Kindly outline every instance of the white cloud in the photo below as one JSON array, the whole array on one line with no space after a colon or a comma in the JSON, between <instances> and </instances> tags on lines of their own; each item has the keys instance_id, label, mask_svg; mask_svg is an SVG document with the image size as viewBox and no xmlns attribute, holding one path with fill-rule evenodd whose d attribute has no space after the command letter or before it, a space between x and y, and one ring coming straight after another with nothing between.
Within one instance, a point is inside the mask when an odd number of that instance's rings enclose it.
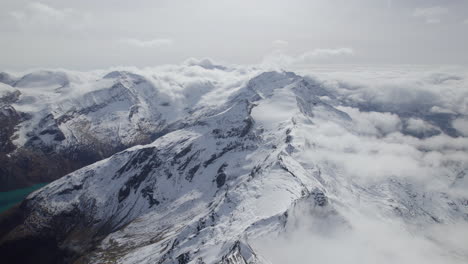
<instances>
[{"instance_id":1,"label":"white cloud","mask_svg":"<svg viewBox=\"0 0 468 264\"><path fill-rule=\"evenodd\" d=\"M338 67L325 68L318 66L309 71L314 75L313 79L319 87L327 90L331 105L337 99L340 103L336 108L348 114L353 120L348 124L341 124L326 120L321 121L314 119L315 125L304 129L304 134L308 141L307 145L316 146L310 151L308 160L317 164L333 164L345 175L365 180L374 180L392 176L415 180L421 180L426 184L431 179L437 179L437 175L449 175L454 179L456 175L445 164L458 164L462 167L468 165L466 153L468 149L468 138L464 137L455 138L443 133L450 124L437 122L442 118L451 119L439 114L464 116L453 122L453 127L463 135L468 135L468 103L466 87L468 78L464 69L459 72L453 68L438 72L427 69L387 68L383 71L373 67L369 70L346 67L340 71ZM443 82L439 77L435 82L433 76L444 76L449 72L453 78ZM429 117L424 115L420 113L428 113ZM430 113L438 114L433 116Z\"/></svg>"},{"instance_id":2,"label":"white cloud","mask_svg":"<svg viewBox=\"0 0 468 264\"><path fill-rule=\"evenodd\" d=\"M297 56L291 56L283 53L282 51L278 50L268 55L264 58L263 63L265 65L280 67L290 67L313 64L340 63L346 62L349 58L354 56L355 52L352 48L337 48L335 49L317 49L303 53Z\"/></svg>"},{"instance_id":3,"label":"white cloud","mask_svg":"<svg viewBox=\"0 0 468 264\"><path fill-rule=\"evenodd\" d=\"M423 133L432 131L436 130L436 128L430 124L420 119L414 118L410 118L406 123L406 129L407 129L412 132L417 133Z\"/></svg>"},{"instance_id":4,"label":"white cloud","mask_svg":"<svg viewBox=\"0 0 468 264\"><path fill-rule=\"evenodd\" d=\"M406 227L404 222L395 218L378 216L376 208L367 208L363 209L361 204L349 201L345 202L354 206L352 212L344 216L346 222L340 223L339 217L343 217L330 210L299 204L295 206L305 208L297 208L291 213L287 223L285 232L278 235L267 235L263 238L253 241L253 247L261 255L268 258L272 264L329 263L372 264L376 263L389 264L397 263L410 264L418 263L437 264L443 263L458 264L464 263L463 254L467 251L462 247L467 243L468 225L464 222L447 225L430 225L422 227L416 231ZM356 209L373 211L375 215L367 215L363 213L355 213Z\"/></svg>"},{"instance_id":5,"label":"white cloud","mask_svg":"<svg viewBox=\"0 0 468 264\"><path fill-rule=\"evenodd\" d=\"M40 15L58 20L59 20L63 19L68 16L72 13L74 12L73 9L68 8L60 10L61 9L56 9L39 2L30 3L28 7L36 14L42 14Z\"/></svg>"},{"instance_id":6,"label":"white cloud","mask_svg":"<svg viewBox=\"0 0 468 264\"><path fill-rule=\"evenodd\" d=\"M173 44L173 40L171 39L166 38L147 40L142 40L134 38L124 38L126 39L121 39L121 42L136 47L145 48L156 47L169 46Z\"/></svg>"},{"instance_id":7,"label":"white cloud","mask_svg":"<svg viewBox=\"0 0 468 264\"><path fill-rule=\"evenodd\" d=\"M401 123L400 119L397 115L389 113L369 112L362 112L355 108L347 107L336 107L341 111L345 112L353 119L354 127L358 132L365 135L378 136L389 134L401 130Z\"/></svg>"},{"instance_id":8,"label":"white cloud","mask_svg":"<svg viewBox=\"0 0 468 264\"><path fill-rule=\"evenodd\" d=\"M445 109L441 107L437 106L433 106L430 110L431 113L435 113L450 114L454 114L456 113L448 109Z\"/></svg>"},{"instance_id":9,"label":"white cloud","mask_svg":"<svg viewBox=\"0 0 468 264\"><path fill-rule=\"evenodd\" d=\"M57 29L76 30L83 29L90 19L90 15L86 13L82 13L72 8L66 8L60 9L38 2L31 2L24 9L8 12L14 23L22 30L47 31L57 33Z\"/></svg>"},{"instance_id":10,"label":"white cloud","mask_svg":"<svg viewBox=\"0 0 468 264\"><path fill-rule=\"evenodd\" d=\"M424 18L427 24L436 24L441 22L441 21L440 17L445 15L449 13L449 9L444 7L436 6L432 7L424 8L416 8L413 13L413 16L420 18Z\"/></svg>"},{"instance_id":11,"label":"white cloud","mask_svg":"<svg viewBox=\"0 0 468 264\"><path fill-rule=\"evenodd\" d=\"M453 127L459 132L463 135L467 137L468 137L468 119L466 118L458 118L453 121Z\"/></svg>"},{"instance_id":12,"label":"white cloud","mask_svg":"<svg viewBox=\"0 0 468 264\"><path fill-rule=\"evenodd\" d=\"M468 115L468 92L466 88L468 84L468 75L465 67L449 67L435 70L431 67L423 67L419 68L409 66L387 67L348 67L348 66L324 68L321 66L312 70L304 67L303 71L308 73L320 82L332 93L342 101L354 105L359 105L376 110L388 112L411 112L424 111L424 113L445 114L457 114Z\"/></svg>"},{"instance_id":13,"label":"white cloud","mask_svg":"<svg viewBox=\"0 0 468 264\"><path fill-rule=\"evenodd\" d=\"M289 42L288 41L277 39L279 40L274 40L272 43L272 45L276 48L284 48L288 46L289 44Z\"/></svg>"},{"instance_id":14,"label":"white cloud","mask_svg":"<svg viewBox=\"0 0 468 264\"><path fill-rule=\"evenodd\" d=\"M306 260L319 263L445 263L460 264L466 262L467 250L462 245L467 243L467 225L461 215L443 214L440 209L449 201L466 198L466 180L460 179L454 184L455 179L468 167L468 137L453 138L443 134L424 139L401 134L402 125L399 117L389 113L365 112L352 107L338 107L339 111L346 111L353 120L350 124L314 118L313 123L296 125L293 131L298 146L307 146L311 148L298 155L301 164L313 164L319 168L324 182L332 181L325 188L332 208L314 206L313 201L297 201L294 209L288 212L284 232L252 242L254 249L273 263L302 263ZM429 82L426 74L410 74L401 68L390 74L383 74L373 67L373 71L360 74L354 69L347 75L339 72L342 85L340 89L353 94L364 89L372 92L365 98L369 102L376 101L380 104L417 103L425 91L438 92L438 96L447 95L447 90L440 88L449 85L457 85L461 80L454 82ZM406 120L408 128L418 132L434 129L432 125L416 117ZM443 225L427 223L428 214L443 220ZM402 218L395 213L395 209L408 210L413 215ZM459 96L447 96L453 105L458 104ZM364 79L366 84L351 84L353 78ZM333 183L336 178L341 186L350 186L339 191ZM468 121L464 120L459 129L468 129ZM446 200L439 197L447 193L452 196ZM400 87L393 91L387 90L398 83ZM397 77L399 82L392 80L393 84L382 84ZM318 82L324 88L332 83ZM331 96L341 97L334 89ZM326 78L332 79L328 68ZM294 211L303 202L305 206ZM419 229L412 229L412 223Z\"/></svg>"},{"instance_id":15,"label":"white cloud","mask_svg":"<svg viewBox=\"0 0 468 264\"><path fill-rule=\"evenodd\" d=\"M301 60L305 62L312 62L320 60L329 59L335 57L346 57L353 56L354 54L354 50L350 48L338 48L336 49L316 49L312 51L304 53L298 57L300 61Z\"/></svg>"},{"instance_id":16,"label":"white cloud","mask_svg":"<svg viewBox=\"0 0 468 264\"><path fill-rule=\"evenodd\" d=\"M468 25L468 19L465 19L463 22L463 24Z\"/></svg>"}]
</instances>

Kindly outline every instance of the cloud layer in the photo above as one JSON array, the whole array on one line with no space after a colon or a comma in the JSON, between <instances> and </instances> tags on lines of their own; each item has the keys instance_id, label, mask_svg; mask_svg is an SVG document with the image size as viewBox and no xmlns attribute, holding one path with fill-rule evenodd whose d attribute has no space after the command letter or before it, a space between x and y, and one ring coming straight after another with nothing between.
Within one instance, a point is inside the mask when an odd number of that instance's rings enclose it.
<instances>
[{"instance_id":1,"label":"cloud layer","mask_svg":"<svg viewBox=\"0 0 468 264\"><path fill-rule=\"evenodd\" d=\"M294 146L301 150L292 154L302 165L320 169L322 181L331 207L319 207L309 200L300 200L294 209L289 211L285 230L253 241L254 248L273 263L302 263L306 262L329 263L441 263L462 264L468 259L468 251L463 245L468 243L468 220L465 215L468 198L468 138L465 134L468 130L468 96L467 92L468 76L464 68L390 67L374 68L343 66L317 67L312 70L306 67L311 82L315 83L321 99L348 114L352 121L348 122L315 112L311 122L298 122L293 129ZM457 133L449 135L450 131L451 121Z\"/></svg>"}]
</instances>

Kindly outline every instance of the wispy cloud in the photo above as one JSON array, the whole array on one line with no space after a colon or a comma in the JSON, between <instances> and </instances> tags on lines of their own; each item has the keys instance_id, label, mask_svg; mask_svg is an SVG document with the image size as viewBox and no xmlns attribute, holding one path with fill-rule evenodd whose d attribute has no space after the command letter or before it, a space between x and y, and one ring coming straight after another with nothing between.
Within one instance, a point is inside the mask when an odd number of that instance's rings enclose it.
<instances>
[{"instance_id":1,"label":"wispy cloud","mask_svg":"<svg viewBox=\"0 0 468 264\"><path fill-rule=\"evenodd\" d=\"M314 60L328 58L340 56L350 56L354 55L354 50L351 48L339 48L335 49L316 49L312 51L302 54L299 58L305 61L312 61Z\"/></svg>"},{"instance_id":2,"label":"wispy cloud","mask_svg":"<svg viewBox=\"0 0 468 264\"><path fill-rule=\"evenodd\" d=\"M413 13L413 16L416 17L425 19L425 22L429 24L436 24L441 22L441 17L449 13L449 9L444 7L436 6L432 7L424 8L416 8Z\"/></svg>"},{"instance_id":3,"label":"wispy cloud","mask_svg":"<svg viewBox=\"0 0 468 264\"><path fill-rule=\"evenodd\" d=\"M155 47L168 46L173 44L173 40L171 39L165 38L146 40L142 40L134 38L125 38L120 40L121 42L135 47L146 48Z\"/></svg>"},{"instance_id":4,"label":"wispy cloud","mask_svg":"<svg viewBox=\"0 0 468 264\"><path fill-rule=\"evenodd\" d=\"M89 20L89 14L83 13L71 8L65 8L61 9L50 6L40 2L31 2L22 9L9 12L9 14L16 26L23 30L44 31L57 32L57 29L62 28L66 28L66 30L71 30L82 29L86 24L87 20Z\"/></svg>"},{"instance_id":5,"label":"wispy cloud","mask_svg":"<svg viewBox=\"0 0 468 264\"><path fill-rule=\"evenodd\" d=\"M39 27L44 26L48 27L56 25L75 25L75 27L82 24L82 22L86 19L86 15L79 12L71 8L58 9L48 5L38 2L34 2L28 4L24 9L10 12L10 15L17 24L21 27L25 28L32 27L37 29Z\"/></svg>"},{"instance_id":6,"label":"wispy cloud","mask_svg":"<svg viewBox=\"0 0 468 264\"><path fill-rule=\"evenodd\" d=\"M288 46L289 44L289 42L284 40L279 39L277 40L272 41L272 45L276 48L283 48Z\"/></svg>"},{"instance_id":7,"label":"wispy cloud","mask_svg":"<svg viewBox=\"0 0 468 264\"><path fill-rule=\"evenodd\" d=\"M346 60L355 55L355 51L351 48L344 47L342 48L337 48L333 49L329 48L313 49L315 50L308 51L297 56L292 56L285 54L280 50L278 50L273 53L266 56L263 61L263 64L282 67L298 65L316 64L329 63L344 63Z\"/></svg>"}]
</instances>

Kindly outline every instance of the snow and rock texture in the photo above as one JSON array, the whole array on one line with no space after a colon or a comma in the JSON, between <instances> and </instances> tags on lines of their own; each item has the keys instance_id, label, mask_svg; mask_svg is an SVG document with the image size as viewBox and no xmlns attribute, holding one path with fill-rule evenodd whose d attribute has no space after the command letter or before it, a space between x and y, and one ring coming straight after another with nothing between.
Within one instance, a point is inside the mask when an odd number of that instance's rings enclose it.
<instances>
[{"instance_id":1,"label":"snow and rock texture","mask_svg":"<svg viewBox=\"0 0 468 264\"><path fill-rule=\"evenodd\" d=\"M362 244L359 263L427 261L450 263L467 263L466 235L450 240L434 230L466 234L468 223L468 156L468 139L456 133L449 134L447 128L419 113L404 112L365 108L357 96L336 92L337 87L314 77L303 77L291 72L273 71L256 74L216 67L200 67L191 65L207 77L230 80L226 83L205 80L199 84L188 85L183 91L188 91L181 104L191 108L182 110L176 107L162 115L175 122L156 123L155 130L167 129L151 144L134 146L65 176L30 195L8 219L2 219L0 250L2 256L19 259L26 263L35 255L35 261L78 263L223 263L236 264L259 263L297 263L333 251L336 245L341 249L354 244ZM104 82L126 75L126 82L77 97L63 99L57 106L70 116L97 118L103 115L93 115L99 108L89 112L89 116L76 114L94 104L96 98L125 98L112 106L114 114L137 104L142 105L143 116L158 115L160 102L157 96L144 99L134 96L127 82L133 83L140 78L132 74L118 72L105 75ZM315 238L313 247L302 247L302 252L290 250L299 229L303 235L299 244L308 244L310 237ZM393 246L409 240L415 251L409 256L397 254L404 248ZM384 238L373 239L375 235L387 235L395 232L403 234L388 241ZM454 119L466 118L466 113L460 111L452 114ZM53 78L51 87L64 83L62 78ZM34 249L27 257L22 252L32 245ZM428 133L412 133L408 130L427 131L421 128L427 128ZM130 134L132 122L128 122L126 135ZM107 134L108 140L115 140L115 134ZM278 261L281 254L292 258ZM448 107L442 104L434 104L430 107ZM98 126L95 131L108 130Z\"/></svg>"},{"instance_id":2,"label":"snow and rock texture","mask_svg":"<svg viewBox=\"0 0 468 264\"><path fill-rule=\"evenodd\" d=\"M242 83L237 83L239 78L221 78L223 73L248 79L247 75L235 70L229 71L225 68L218 77L207 78L196 71L210 71L194 64L190 66L185 65L160 69L155 72L138 71L134 72L119 70L108 72L93 72L85 73L65 71L37 71L18 77L4 73L0 74L0 158L2 165L0 172L0 190L6 190L25 186L34 183L51 181L91 163L107 157L117 152L138 144L148 144L171 129L171 125L191 114L195 109L210 107L205 103L200 105L199 102L216 87L230 86L234 89Z\"/></svg>"}]
</instances>

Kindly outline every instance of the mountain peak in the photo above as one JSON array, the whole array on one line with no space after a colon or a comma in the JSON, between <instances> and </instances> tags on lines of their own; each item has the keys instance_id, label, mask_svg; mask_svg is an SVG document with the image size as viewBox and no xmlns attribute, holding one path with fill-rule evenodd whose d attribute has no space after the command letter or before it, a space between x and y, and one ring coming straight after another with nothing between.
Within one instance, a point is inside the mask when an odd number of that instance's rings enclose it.
<instances>
[{"instance_id":1,"label":"mountain peak","mask_svg":"<svg viewBox=\"0 0 468 264\"><path fill-rule=\"evenodd\" d=\"M30 195L14 213L20 224L6 231L0 243L0 253L21 256L30 246L29 241L48 241L35 244L35 250L43 255L58 257L55 261L82 261L86 263L202 263L267 264L275 254L261 240L266 239L287 248L292 243L312 238L325 245L330 237L352 236L352 245L372 239L374 231L394 228L395 222L420 236L412 227L466 221L468 210L465 194L458 188L464 184L466 163L461 157L466 150L464 138L436 135L423 139L413 137L402 124L409 117L387 112L366 111L354 107L353 95L343 99L349 89L340 94L326 83L292 73L275 71L246 75L235 72L205 71L193 71L175 80L166 72L154 78L123 71L112 72L97 81L91 78L83 84L71 83L68 97L49 102L39 111L31 111L28 99L37 95L29 89L17 88L22 94L20 100L10 103L1 117L11 124L5 132L6 139L15 138L18 150L3 160L25 162L21 153L46 153L31 160L47 160L47 165L62 157L82 157L91 161ZM427 127L426 123L414 112L412 127ZM229 74L228 82L220 82L217 74ZM445 152L444 162L434 163ZM23 136L26 143L21 145L19 141ZM141 77L145 82L134 82ZM81 87L80 93L73 92Z\"/></svg>"}]
</instances>

